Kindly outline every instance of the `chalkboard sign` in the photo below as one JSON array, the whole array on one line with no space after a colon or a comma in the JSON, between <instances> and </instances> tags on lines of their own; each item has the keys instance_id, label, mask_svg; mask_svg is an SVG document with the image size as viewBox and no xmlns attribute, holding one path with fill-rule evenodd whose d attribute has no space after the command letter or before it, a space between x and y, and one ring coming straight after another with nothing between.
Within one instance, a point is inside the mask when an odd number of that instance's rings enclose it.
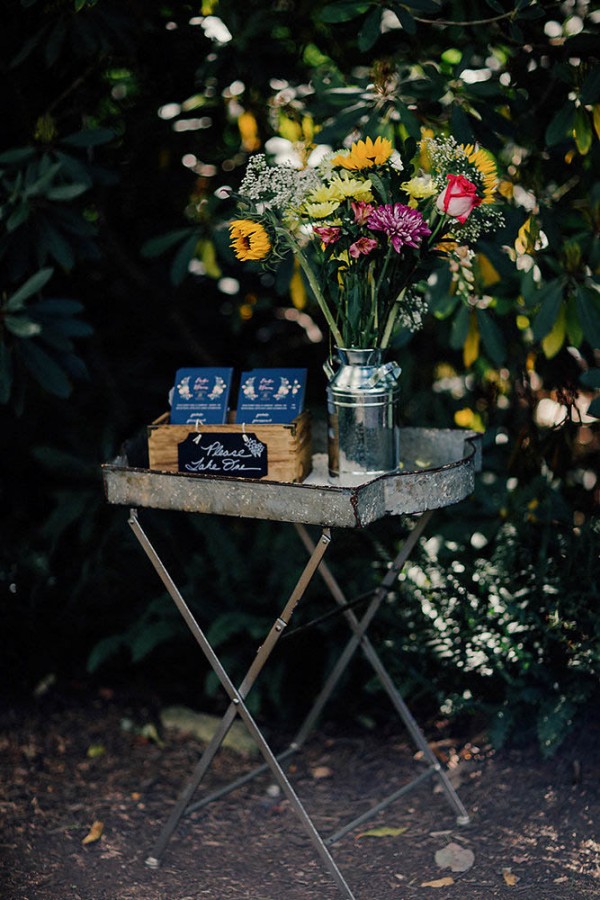
<instances>
[{"instance_id":1,"label":"chalkboard sign","mask_svg":"<svg viewBox=\"0 0 600 900\"><path fill-rule=\"evenodd\" d=\"M268 474L268 457L267 446L251 433L191 432L184 441L178 444L178 471L190 474L208 474L224 477L262 478Z\"/></svg>"}]
</instances>

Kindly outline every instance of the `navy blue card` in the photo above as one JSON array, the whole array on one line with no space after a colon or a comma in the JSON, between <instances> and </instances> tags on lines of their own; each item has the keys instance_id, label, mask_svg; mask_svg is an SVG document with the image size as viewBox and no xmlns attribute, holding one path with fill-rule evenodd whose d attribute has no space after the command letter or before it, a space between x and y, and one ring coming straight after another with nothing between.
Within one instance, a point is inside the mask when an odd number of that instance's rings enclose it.
<instances>
[{"instance_id":1,"label":"navy blue card","mask_svg":"<svg viewBox=\"0 0 600 900\"><path fill-rule=\"evenodd\" d=\"M233 372L233 368L208 368L184 368L177 371L172 398L170 420L171 424L221 424L226 423Z\"/></svg>"},{"instance_id":2,"label":"navy blue card","mask_svg":"<svg viewBox=\"0 0 600 900\"><path fill-rule=\"evenodd\" d=\"M242 373L237 406L236 423L265 424L282 424L289 423L302 412L306 382L306 369L281 369L256 369Z\"/></svg>"}]
</instances>

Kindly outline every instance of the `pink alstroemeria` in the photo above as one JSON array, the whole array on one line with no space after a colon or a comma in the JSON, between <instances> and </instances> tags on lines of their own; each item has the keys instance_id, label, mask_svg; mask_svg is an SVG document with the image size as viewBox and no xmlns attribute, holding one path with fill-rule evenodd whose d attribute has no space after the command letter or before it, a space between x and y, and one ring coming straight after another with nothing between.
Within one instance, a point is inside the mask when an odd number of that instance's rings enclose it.
<instances>
[{"instance_id":1,"label":"pink alstroemeria","mask_svg":"<svg viewBox=\"0 0 600 900\"><path fill-rule=\"evenodd\" d=\"M362 255L367 255L377 247L377 240L366 237L361 237L349 247L349 253L354 259L358 259Z\"/></svg>"},{"instance_id":2,"label":"pink alstroemeria","mask_svg":"<svg viewBox=\"0 0 600 900\"><path fill-rule=\"evenodd\" d=\"M369 216L374 209L373 205L364 201L351 201L351 206L354 213L356 225L365 225Z\"/></svg>"},{"instance_id":3,"label":"pink alstroemeria","mask_svg":"<svg viewBox=\"0 0 600 900\"><path fill-rule=\"evenodd\" d=\"M448 185L436 200L436 205L439 210L456 219L462 224L466 221L472 211L482 203L482 199L476 195L477 186L464 176L451 174L447 176Z\"/></svg>"},{"instance_id":4,"label":"pink alstroemeria","mask_svg":"<svg viewBox=\"0 0 600 900\"><path fill-rule=\"evenodd\" d=\"M314 233L318 236L325 245L335 244L340 239L341 233L341 228L334 226L319 226L313 228Z\"/></svg>"}]
</instances>

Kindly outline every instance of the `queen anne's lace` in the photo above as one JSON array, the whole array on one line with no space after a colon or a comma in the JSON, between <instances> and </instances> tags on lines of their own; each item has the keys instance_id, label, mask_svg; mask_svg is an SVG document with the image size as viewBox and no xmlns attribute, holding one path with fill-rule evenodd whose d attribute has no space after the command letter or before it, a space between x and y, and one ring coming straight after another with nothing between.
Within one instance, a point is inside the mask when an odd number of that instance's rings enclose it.
<instances>
[{"instance_id":1,"label":"queen anne's lace","mask_svg":"<svg viewBox=\"0 0 600 900\"><path fill-rule=\"evenodd\" d=\"M250 158L246 172L240 187L240 196L268 208L286 213L289 209L299 207L309 193L319 187L320 183L319 177L314 169L308 168L300 170L285 165L270 166L264 154L257 154Z\"/></svg>"}]
</instances>

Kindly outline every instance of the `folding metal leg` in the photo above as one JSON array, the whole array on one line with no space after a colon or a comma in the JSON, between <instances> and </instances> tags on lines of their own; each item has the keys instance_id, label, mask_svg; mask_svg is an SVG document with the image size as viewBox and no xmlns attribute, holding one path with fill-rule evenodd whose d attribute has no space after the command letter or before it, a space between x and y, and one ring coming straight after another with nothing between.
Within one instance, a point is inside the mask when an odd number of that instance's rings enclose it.
<instances>
[{"instance_id":1,"label":"folding metal leg","mask_svg":"<svg viewBox=\"0 0 600 900\"><path fill-rule=\"evenodd\" d=\"M201 757L191 778L182 791L168 821L161 832L152 854L146 861L152 868L160 865L161 857L194 792L205 774L237 715L241 717L258 747L266 763L294 810L326 868L344 896L350 900L355 898L332 857L245 704L245 699L278 640L317 569L330 542L330 529L324 529L319 542L313 548L310 558L281 614L277 618L240 686L236 689L142 528L139 522L136 510L130 510L129 524L162 581L231 701L218 729Z\"/></svg>"},{"instance_id":2,"label":"folding metal leg","mask_svg":"<svg viewBox=\"0 0 600 900\"><path fill-rule=\"evenodd\" d=\"M427 771L371 809L368 813L352 821L329 837L325 843L330 845L416 786L427 777L435 775L439 780L446 798L456 815L458 824L465 825L470 821L469 815L436 757L368 638L366 632L382 602L395 584L398 574L425 528L431 516L430 511L421 517L410 533L374 595L363 618L359 621L348 605L345 595L325 562L321 563L319 572L338 605L344 609L344 615L353 633L351 638L291 745L295 749L301 747L314 725L359 645L376 673L397 712L415 743L429 764ZM312 554L315 546L304 526L295 525L300 537L308 551Z\"/></svg>"}]
</instances>

